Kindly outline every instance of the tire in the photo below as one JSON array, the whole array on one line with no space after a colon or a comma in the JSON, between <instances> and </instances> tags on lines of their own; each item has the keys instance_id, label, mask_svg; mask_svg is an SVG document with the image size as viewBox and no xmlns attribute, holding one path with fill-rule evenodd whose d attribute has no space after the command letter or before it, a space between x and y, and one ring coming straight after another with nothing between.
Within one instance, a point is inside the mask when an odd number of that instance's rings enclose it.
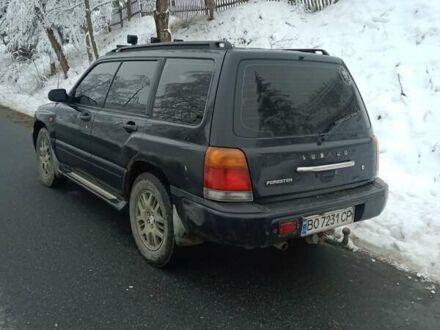
<instances>
[{"instance_id":1,"label":"tire","mask_svg":"<svg viewBox=\"0 0 440 330\"><path fill-rule=\"evenodd\" d=\"M132 187L130 195L129 208L130 221L133 237L140 252L148 262L156 267L163 267L167 265L173 255L175 246L174 235L172 206L169 195L165 187L157 177L149 173L144 173L137 177Z\"/></svg>"},{"instance_id":2,"label":"tire","mask_svg":"<svg viewBox=\"0 0 440 330\"><path fill-rule=\"evenodd\" d=\"M43 127L39 130L36 142L36 155L38 164L39 174L40 179L43 184L48 187L53 187L57 185L63 181L61 177L57 174L56 164L53 150L50 141L50 137L47 129Z\"/></svg>"}]
</instances>

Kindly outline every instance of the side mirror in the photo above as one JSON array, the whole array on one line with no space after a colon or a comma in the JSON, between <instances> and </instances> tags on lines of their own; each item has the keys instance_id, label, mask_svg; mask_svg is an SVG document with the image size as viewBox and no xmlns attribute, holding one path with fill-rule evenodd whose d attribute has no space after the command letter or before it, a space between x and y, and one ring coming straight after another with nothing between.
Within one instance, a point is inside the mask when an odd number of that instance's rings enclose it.
<instances>
[{"instance_id":1,"label":"side mirror","mask_svg":"<svg viewBox=\"0 0 440 330\"><path fill-rule=\"evenodd\" d=\"M53 102L58 102L63 103L68 101L68 95L65 89L53 89L49 91L48 95L48 99Z\"/></svg>"}]
</instances>

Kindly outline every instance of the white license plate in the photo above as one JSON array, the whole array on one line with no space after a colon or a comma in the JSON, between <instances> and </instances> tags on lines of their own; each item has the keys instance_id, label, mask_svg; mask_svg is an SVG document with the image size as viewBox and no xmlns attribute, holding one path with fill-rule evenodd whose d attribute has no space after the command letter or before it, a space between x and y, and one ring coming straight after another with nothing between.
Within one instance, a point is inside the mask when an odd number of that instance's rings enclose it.
<instances>
[{"instance_id":1,"label":"white license plate","mask_svg":"<svg viewBox=\"0 0 440 330\"><path fill-rule=\"evenodd\" d=\"M344 225L348 224L353 223L354 219L354 208L350 207L345 209L337 210L315 215L309 216L304 218L302 223L301 234L302 237L310 235L316 233L324 231Z\"/></svg>"}]
</instances>

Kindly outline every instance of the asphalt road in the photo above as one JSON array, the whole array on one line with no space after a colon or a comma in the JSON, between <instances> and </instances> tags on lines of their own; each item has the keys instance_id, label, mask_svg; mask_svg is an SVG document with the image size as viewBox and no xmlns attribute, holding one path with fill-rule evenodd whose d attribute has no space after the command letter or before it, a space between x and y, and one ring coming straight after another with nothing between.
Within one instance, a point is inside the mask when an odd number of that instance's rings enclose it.
<instances>
[{"instance_id":1,"label":"asphalt road","mask_svg":"<svg viewBox=\"0 0 440 330\"><path fill-rule=\"evenodd\" d=\"M180 249L174 265L166 270L158 270L150 267L138 253L131 235L127 214L119 213L97 198L71 183L57 189L46 189L38 180L35 159L31 142L31 123L27 118L0 108L0 328L25 329L120 329L137 328L166 329L170 328L285 329L440 329L440 294L432 295L424 283L379 261L374 262L366 255L327 245L315 247L299 245L284 253L271 249L249 251L207 244Z\"/></svg>"}]
</instances>

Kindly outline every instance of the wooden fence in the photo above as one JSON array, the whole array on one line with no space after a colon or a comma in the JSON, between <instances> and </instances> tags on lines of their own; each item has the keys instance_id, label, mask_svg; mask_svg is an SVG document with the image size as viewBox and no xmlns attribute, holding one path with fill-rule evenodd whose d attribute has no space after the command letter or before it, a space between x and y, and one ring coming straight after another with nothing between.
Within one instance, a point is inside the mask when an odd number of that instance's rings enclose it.
<instances>
[{"instance_id":1,"label":"wooden fence","mask_svg":"<svg viewBox=\"0 0 440 330\"><path fill-rule=\"evenodd\" d=\"M330 5L335 3L339 1L340 0L288 0L289 3L293 5L299 4L299 3L304 5L306 9L313 12L321 10Z\"/></svg>"},{"instance_id":2,"label":"wooden fence","mask_svg":"<svg viewBox=\"0 0 440 330\"><path fill-rule=\"evenodd\" d=\"M205 3L205 0L170 0L170 11L172 15L186 14L187 15L207 15L208 9ZM303 4L307 10L312 11L316 11L321 10L330 5L339 1L337 0L267 0L270 1L286 1L290 4L294 5L299 4ZM216 6L216 11L220 11L228 9L234 7L243 3L248 2L248 0L215 0Z\"/></svg>"},{"instance_id":3,"label":"wooden fence","mask_svg":"<svg viewBox=\"0 0 440 330\"><path fill-rule=\"evenodd\" d=\"M196 15L208 15L208 8L206 4L205 0L170 0L170 11L172 15L179 15L183 14ZM216 6L216 11L222 11L239 5L243 3L248 2L248 0L215 0Z\"/></svg>"},{"instance_id":4,"label":"wooden fence","mask_svg":"<svg viewBox=\"0 0 440 330\"><path fill-rule=\"evenodd\" d=\"M127 8L114 8L112 12L110 26L111 29L116 29L119 27L123 27L124 21L129 20ZM131 0L130 5L131 3L131 17L136 17L141 15L141 5L140 0Z\"/></svg>"},{"instance_id":5,"label":"wooden fence","mask_svg":"<svg viewBox=\"0 0 440 330\"><path fill-rule=\"evenodd\" d=\"M206 4L205 0L170 0L170 14L178 16L184 16L208 15L208 7ZM324 9L326 7L339 1L340 0L267 0L270 1L286 1L291 5L303 4L307 10L312 11L312 12ZM153 15L152 8L154 8L154 1L150 0L131 0L132 16L147 15ZM128 19L126 7L119 10L115 10L112 16L110 27L113 29L123 26L124 21ZM216 11L222 11L242 4L248 2L248 0L215 0L216 6ZM148 7L144 1L148 1Z\"/></svg>"}]
</instances>

